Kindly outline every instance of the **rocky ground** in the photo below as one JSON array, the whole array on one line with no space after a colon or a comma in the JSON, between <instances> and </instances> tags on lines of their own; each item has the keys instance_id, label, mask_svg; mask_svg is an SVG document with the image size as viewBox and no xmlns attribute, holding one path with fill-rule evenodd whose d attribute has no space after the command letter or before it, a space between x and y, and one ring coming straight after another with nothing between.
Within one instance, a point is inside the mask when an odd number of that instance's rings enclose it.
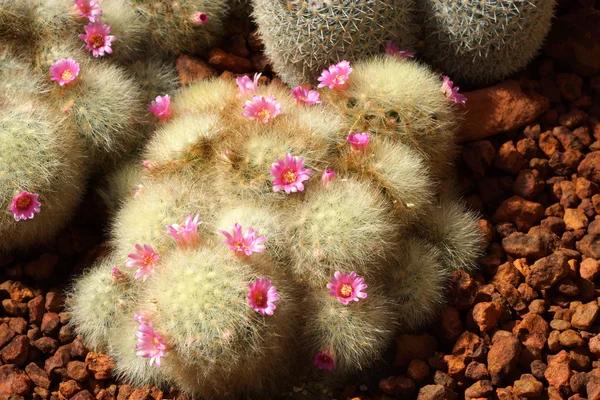
<instances>
[{"instance_id":1,"label":"rocky ground","mask_svg":"<svg viewBox=\"0 0 600 400\"><path fill-rule=\"evenodd\" d=\"M330 391L312 387L293 387L284 397L306 398L369 399L417 398L423 400L498 398L502 400L525 398L548 399L600 399L600 321L599 314L600 255L600 16L592 1L580 1L587 9L577 4L563 8L543 55L525 72L497 86L468 93L468 111L462 136L464 144L459 164L461 186L470 207L482 213L481 226L487 237L487 250L478 273L455 272L448 290L448 304L427 334L399 334L382 369L354 378L348 385ZM111 371L112 361L104 355L88 351L69 323L69 315L63 311L65 282L107 251L102 234L107 222L101 203L92 192L77 217L52 245L35 253L0 257L0 399L143 399L184 398L174 390L165 393L155 388L135 388L113 379ZM229 80L239 73L268 70L268 62L260 52L260 42L246 21L233 21L227 42L202 59L181 55L177 63L182 83L217 75Z\"/></svg>"}]
</instances>

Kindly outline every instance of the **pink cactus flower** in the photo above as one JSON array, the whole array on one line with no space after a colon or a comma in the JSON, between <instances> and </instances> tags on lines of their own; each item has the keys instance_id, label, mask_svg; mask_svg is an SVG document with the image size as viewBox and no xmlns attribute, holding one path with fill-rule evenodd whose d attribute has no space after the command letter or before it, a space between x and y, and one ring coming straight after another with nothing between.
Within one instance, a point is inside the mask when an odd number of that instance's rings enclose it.
<instances>
[{"instance_id":1,"label":"pink cactus flower","mask_svg":"<svg viewBox=\"0 0 600 400\"><path fill-rule=\"evenodd\" d=\"M323 172L321 180L322 180L322 185L325 186L331 181L335 179L336 175L334 171L330 169L328 169Z\"/></svg>"},{"instance_id":2,"label":"pink cactus flower","mask_svg":"<svg viewBox=\"0 0 600 400\"><path fill-rule=\"evenodd\" d=\"M331 65L328 69L324 69L321 76L318 79L319 83L318 88L327 86L332 89L337 89L335 90L343 89L346 85L350 74L353 70L350 66L349 62L344 60L336 64Z\"/></svg>"},{"instance_id":3,"label":"pink cactus flower","mask_svg":"<svg viewBox=\"0 0 600 400\"><path fill-rule=\"evenodd\" d=\"M242 115L253 120L258 120L266 124L267 123L281 113L282 104L277 102L274 96L271 95L267 97L261 96L254 96L251 100L247 100L243 109L245 110Z\"/></svg>"},{"instance_id":4,"label":"pink cactus flower","mask_svg":"<svg viewBox=\"0 0 600 400\"><path fill-rule=\"evenodd\" d=\"M318 353L314 358L314 365L321 369L331 371L335 368L335 364L334 359L332 353L328 350L323 350Z\"/></svg>"},{"instance_id":5,"label":"pink cactus flower","mask_svg":"<svg viewBox=\"0 0 600 400\"><path fill-rule=\"evenodd\" d=\"M134 314L134 320L140 324L148 325L150 321L151 317L150 313L149 312L144 310L140 310Z\"/></svg>"},{"instance_id":6,"label":"pink cactus flower","mask_svg":"<svg viewBox=\"0 0 600 400\"><path fill-rule=\"evenodd\" d=\"M386 54L398 57L399 58L414 58L416 53L412 52L403 50L399 50L398 46L394 43L392 41L388 41L386 44L385 53Z\"/></svg>"},{"instance_id":7,"label":"pink cactus flower","mask_svg":"<svg viewBox=\"0 0 600 400\"><path fill-rule=\"evenodd\" d=\"M291 92L294 97L297 103L307 104L308 105L317 104L321 104L320 97L320 93L314 90L309 90L300 86L295 87Z\"/></svg>"},{"instance_id":8,"label":"pink cactus flower","mask_svg":"<svg viewBox=\"0 0 600 400\"><path fill-rule=\"evenodd\" d=\"M252 80L247 76L240 77L236 78L236 82L242 95L247 95L251 94L255 91L258 86L258 82L261 75L261 73L256 73Z\"/></svg>"},{"instance_id":9,"label":"pink cactus flower","mask_svg":"<svg viewBox=\"0 0 600 400\"><path fill-rule=\"evenodd\" d=\"M51 75L51 80L56 82L61 86L67 85L75 80L79 74L80 70L80 65L75 60L70 58L68 59L63 58L63 59L57 61L49 68Z\"/></svg>"},{"instance_id":10,"label":"pink cactus flower","mask_svg":"<svg viewBox=\"0 0 600 400\"><path fill-rule=\"evenodd\" d=\"M157 96L155 100L148 106L147 110L151 112L160 120L167 120L171 118L172 114L171 103L169 94L164 96Z\"/></svg>"},{"instance_id":11,"label":"pink cactus flower","mask_svg":"<svg viewBox=\"0 0 600 400\"><path fill-rule=\"evenodd\" d=\"M151 161L149 160L143 160L142 163L144 168L150 170L154 169L153 168L153 165Z\"/></svg>"},{"instance_id":12,"label":"pink cactus flower","mask_svg":"<svg viewBox=\"0 0 600 400\"><path fill-rule=\"evenodd\" d=\"M117 267L114 267L111 272L111 275L114 281L114 282L118 283L123 281L126 279L126 275Z\"/></svg>"},{"instance_id":13,"label":"pink cactus flower","mask_svg":"<svg viewBox=\"0 0 600 400\"><path fill-rule=\"evenodd\" d=\"M262 315L273 315L274 310L276 309L275 302L280 300L275 287L272 286L272 282L263 276L254 282L249 284L248 304L255 310Z\"/></svg>"},{"instance_id":14,"label":"pink cactus flower","mask_svg":"<svg viewBox=\"0 0 600 400\"><path fill-rule=\"evenodd\" d=\"M189 248L197 245L199 241L198 226L203 223L199 219L199 214L194 215L188 215L183 225L175 224L166 227L167 231L167 235L172 237L181 248Z\"/></svg>"},{"instance_id":15,"label":"pink cactus flower","mask_svg":"<svg viewBox=\"0 0 600 400\"><path fill-rule=\"evenodd\" d=\"M22 191L21 193L13 198L11 203L10 210L13 214L15 221L33 219L35 214L40 212L41 204L38 199L40 194L31 193L25 192L27 191Z\"/></svg>"},{"instance_id":16,"label":"pink cactus flower","mask_svg":"<svg viewBox=\"0 0 600 400\"><path fill-rule=\"evenodd\" d=\"M352 146L354 149L358 150L362 150L364 151L367 147L370 140L370 136L368 133L364 133L356 132L356 133L348 135L347 140Z\"/></svg>"},{"instance_id":17,"label":"pink cactus flower","mask_svg":"<svg viewBox=\"0 0 600 400\"><path fill-rule=\"evenodd\" d=\"M88 18L90 22L94 22L98 21L98 16L104 14L97 0L74 0L75 5L77 10L78 10L82 17Z\"/></svg>"},{"instance_id":18,"label":"pink cactus flower","mask_svg":"<svg viewBox=\"0 0 600 400\"><path fill-rule=\"evenodd\" d=\"M145 188L144 185L140 184L138 184L136 188L132 191L133 193L133 197L136 198L140 196L143 192Z\"/></svg>"},{"instance_id":19,"label":"pink cactus flower","mask_svg":"<svg viewBox=\"0 0 600 400\"><path fill-rule=\"evenodd\" d=\"M262 236L257 237L257 232L251 228L247 228L246 232L242 235L242 228L237 222L233 227L229 227L232 229L232 233L222 230L218 231L226 237L225 244L228 244L233 251L242 253L248 256L255 252L261 252L265 249L265 245L260 244L266 240L266 237Z\"/></svg>"},{"instance_id":20,"label":"pink cactus flower","mask_svg":"<svg viewBox=\"0 0 600 400\"><path fill-rule=\"evenodd\" d=\"M208 21L208 17L206 13L201 12L197 12L192 15L192 22L198 25L202 25L206 23Z\"/></svg>"},{"instance_id":21,"label":"pink cactus flower","mask_svg":"<svg viewBox=\"0 0 600 400\"><path fill-rule=\"evenodd\" d=\"M166 356L167 346L163 338L153 328L152 322L148 322L148 324L140 323L138 330L136 333L138 340L136 347L138 350L135 355L150 359L150 366L155 362L157 367L160 367L161 359Z\"/></svg>"},{"instance_id":22,"label":"pink cactus flower","mask_svg":"<svg viewBox=\"0 0 600 400\"><path fill-rule=\"evenodd\" d=\"M453 83L448 76L443 76L443 82L441 90L447 97L450 100L456 103L465 104L467 99L463 94L458 93L459 87L454 87Z\"/></svg>"},{"instance_id":23,"label":"pink cactus flower","mask_svg":"<svg viewBox=\"0 0 600 400\"><path fill-rule=\"evenodd\" d=\"M284 189L286 193L295 192L304 190L304 186L302 182L308 180L313 171L309 169L303 169L304 163L304 158L293 156L291 154L287 153L284 159L279 159L273 164L270 170L271 175L274 177L273 184L273 191L277 192Z\"/></svg>"},{"instance_id":24,"label":"pink cactus flower","mask_svg":"<svg viewBox=\"0 0 600 400\"><path fill-rule=\"evenodd\" d=\"M358 301L367 297L367 294L362 291L367 288L367 285L363 283L365 279L358 277L354 271L349 274L342 274L338 271L336 271L331 279L331 283L327 283L327 288L330 289L330 295L339 299L342 304L347 305L352 301Z\"/></svg>"},{"instance_id":25,"label":"pink cactus flower","mask_svg":"<svg viewBox=\"0 0 600 400\"><path fill-rule=\"evenodd\" d=\"M149 276L155 272L155 267L159 259L159 256L150 245L146 245L142 246L136 243L135 247L136 253L127 255L131 260L126 263L126 267L136 267L138 268L136 272L135 279L143 278L145 282Z\"/></svg>"},{"instance_id":26,"label":"pink cactus flower","mask_svg":"<svg viewBox=\"0 0 600 400\"><path fill-rule=\"evenodd\" d=\"M102 23L99 21L89 23L88 25L84 27L86 34L80 34L79 37L86 42L86 50L91 51L94 57L103 56L107 53L110 54L113 52L112 47L112 42L118 39L114 36L109 34L112 28Z\"/></svg>"}]
</instances>

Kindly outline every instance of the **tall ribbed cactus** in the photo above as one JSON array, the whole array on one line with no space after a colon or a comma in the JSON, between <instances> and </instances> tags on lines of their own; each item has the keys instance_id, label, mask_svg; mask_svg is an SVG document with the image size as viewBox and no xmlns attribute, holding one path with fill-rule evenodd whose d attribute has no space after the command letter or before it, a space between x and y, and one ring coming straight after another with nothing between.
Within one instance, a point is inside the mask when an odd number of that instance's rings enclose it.
<instances>
[{"instance_id":1,"label":"tall ribbed cactus","mask_svg":"<svg viewBox=\"0 0 600 400\"><path fill-rule=\"evenodd\" d=\"M465 0L423 0L417 2L424 35L424 42L420 54L427 60L457 81L478 84L485 84L502 79L522 68L535 56L550 28L555 4L555 0L501 0L497 1Z\"/></svg>"},{"instance_id":2,"label":"tall ribbed cactus","mask_svg":"<svg viewBox=\"0 0 600 400\"><path fill-rule=\"evenodd\" d=\"M414 6L413 0L395 0L391 1L375 0L313 0L252 0L253 16L257 24L265 49L265 54L269 57L274 70L285 83L293 86L303 83L315 84L321 70L330 64L345 60L356 61L382 52L387 41L391 40L399 44L402 49L411 50L416 42L413 33L412 13Z\"/></svg>"}]
</instances>

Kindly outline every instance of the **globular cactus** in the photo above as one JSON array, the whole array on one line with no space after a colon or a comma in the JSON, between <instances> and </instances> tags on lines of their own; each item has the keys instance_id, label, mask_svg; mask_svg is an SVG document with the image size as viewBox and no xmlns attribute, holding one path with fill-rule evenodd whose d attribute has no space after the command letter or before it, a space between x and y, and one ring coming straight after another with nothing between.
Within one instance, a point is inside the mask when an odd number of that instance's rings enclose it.
<instances>
[{"instance_id":1,"label":"globular cactus","mask_svg":"<svg viewBox=\"0 0 600 400\"><path fill-rule=\"evenodd\" d=\"M550 28L555 4L555 0L506 0L496 1L464 0L460 1L448 0L423 0L417 2L424 35L424 43L421 56L457 81L479 85L488 84L504 78L526 66L538 52Z\"/></svg>"},{"instance_id":2,"label":"globular cactus","mask_svg":"<svg viewBox=\"0 0 600 400\"><path fill-rule=\"evenodd\" d=\"M451 223L464 237L458 238L446 229L429 238L415 226L428 226L431 210L439 194L424 156L428 153L374 121L363 133L353 134L349 121L362 114L347 105L355 80L326 91L319 105L317 92L290 91L277 84L264 85L247 77L238 79L238 88L231 82L214 79L194 84L173 94L172 113L161 124L142 155L143 169L125 170L115 185L124 198L112 225L110 262L118 262L122 281L115 280L116 290L134 293L112 324L99 348L115 358L117 374L137 384L176 385L185 392L207 398L233 398L245 394L257 394L263 398L283 384L316 368L333 371L323 375L340 377L364 369L380 358L398 328L411 331L430 321L441 304L448 275L463 261L471 265L478 245L470 214L461 220L461 212L442 213L432 224ZM385 105L403 115L408 126L430 126L421 121L428 102L439 108L440 116L450 121L452 109L441 104L447 100L440 90L441 80L427 75L421 82L428 96L439 95L439 100L402 99ZM79 326L89 305L86 295L74 295L70 303ZM391 57L382 63L394 71L398 68L423 68ZM369 110L365 97L382 101L380 91L363 88L362 107ZM433 136L441 126L430 121ZM462 249L462 258L451 259L458 251L446 249ZM147 370L158 361L160 372ZM370 62L381 67L381 58ZM88 331L80 329L85 341ZM430 154L436 154L432 140Z\"/></svg>"},{"instance_id":3,"label":"globular cactus","mask_svg":"<svg viewBox=\"0 0 600 400\"><path fill-rule=\"evenodd\" d=\"M304 83L314 84L322 69L330 64L345 60L356 61L383 52L386 42L391 40L400 45L402 49L411 50L416 42L413 32L412 14L414 6L414 0L395 0L391 1L373 0L252 0L253 16L257 24L260 35L265 46L265 53L270 59L273 69L284 82L292 86Z\"/></svg>"}]
</instances>

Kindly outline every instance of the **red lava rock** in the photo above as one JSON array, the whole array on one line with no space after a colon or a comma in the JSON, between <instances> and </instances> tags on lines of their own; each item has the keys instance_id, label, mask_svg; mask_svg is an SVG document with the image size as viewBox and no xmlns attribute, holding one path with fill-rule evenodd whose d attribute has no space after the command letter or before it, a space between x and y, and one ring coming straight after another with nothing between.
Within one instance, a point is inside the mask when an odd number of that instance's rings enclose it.
<instances>
[{"instance_id":1,"label":"red lava rock","mask_svg":"<svg viewBox=\"0 0 600 400\"><path fill-rule=\"evenodd\" d=\"M480 363L475 361L468 364L465 373L465 377L476 381L481 380L486 380L490 379L490 375L485 364Z\"/></svg>"},{"instance_id":2,"label":"red lava rock","mask_svg":"<svg viewBox=\"0 0 600 400\"><path fill-rule=\"evenodd\" d=\"M588 234L583 237L577 244L577 250L581 252L584 256L596 259L600 259L600 235Z\"/></svg>"},{"instance_id":3,"label":"red lava rock","mask_svg":"<svg viewBox=\"0 0 600 400\"><path fill-rule=\"evenodd\" d=\"M482 140L466 144L462 152L462 158L467 166L472 171L474 179L480 179L484 177L487 169L491 166L496 154L496 151L493 146L492 143L486 140Z\"/></svg>"},{"instance_id":4,"label":"red lava rock","mask_svg":"<svg viewBox=\"0 0 600 400\"><path fill-rule=\"evenodd\" d=\"M70 398L74 396L77 392L81 390L81 388L79 384L74 380L66 380L68 381L61 382L59 385L59 391L61 395L67 398Z\"/></svg>"},{"instance_id":5,"label":"red lava rock","mask_svg":"<svg viewBox=\"0 0 600 400\"><path fill-rule=\"evenodd\" d=\"M539 146L546 156L551 157L557 152L561 151L561 146L558 140L550 130L541 134L539 141Z\"/></svg>"},{"instance_id":6,"label":"red lava rock","mask_svg":"<svg viewBox=\"0 0 600 400\"><path fill-rule=\"evenodd\" d=\"M532 200L542 193L545 187L545 183L541 176L540 172L534 169L521 169L519 172L514 184L513 189L515 194L528 200Z\"/></svg>"},{"instance_id":7,"label":"red lava rock","mask_svg":"<svg viewBox=\"0 0 600 400\"><path fill-rule=\"evenodd\" d=\"M513 141L508 141L501 146L496 155L494 162L494 164L497 168L512 174L516 174L523 168L528 164L524 157L518 152L514 145Z\"/></svg>"},{"instance_id":8,"label":"red lava rock","mask_svg":"<svg viewBox=\"0 0 600 400\"><path fill-rule=\"evenodd\" d=\"M75 336L74 328L70 325L65 325L60 328L59 335L58 333L59 340L62 344L66 344L72 342Z\"/></svg>"},{"instance_id":9,"label":"red lava rock","mask_svg":"<svg viewBox=\"0 0 600 400\"><path fill-rule=\"evenodd\" d=\"M493 388L491 382L488 380L482 380L475 383L471 386L465 390L465 400L484 398L489 397L493 392Z\"/></svg>"},{"instance_id":10,"label":"red lava rock","mask_svg":"<svg viewBox=\"0 0 600 400\"><path fill-rule=\"evenodd\" d=\"M600 234L600 219L597 219L590 223L590 224L588 227L588 233L598 235Z\"/></svg>"},{"instance_id":11,"label":"red lava rock","mask_svg":"<svg viewBox=\"0 0 600 400\"><path fill-rule=\"evenodd\" d=\"M555 319L550 322L550 327L555 330L562 331L569 329L571 327L571 323L568 321L563 320L559 319Z\"/></svg>"},{"instance_id":12,"label":"red lava rock","mask_svg":"<svg viewBox=\"0 0 600 400\"><path fill-rule=\"evenodd\" d=\"M76 395L71 398L71 400L95 400L95 397L87 390L83 390L79 392ZM130 398L133 399L133 398L134 397Z\"/></svg>"},{"instance_id":13,"label":"red lava rock","mask_svg":"<svg viewBox=\"0 0 600 400\"><path fill-rule=\"evenodd\" d=\"M586 122L588 117L586 113L577 109L573 109L568 112L559 116L558 120L559 124L565 126L569 128L575 128L580 126Z\"/></svg>"},{"instance_id":14,"label":"red lava rock","mask_svg":"<svg viewBox=\"0 0 600 400\"><path fill-rule=\"evenodd\" d=\"M190 83L200 81L217 75L217 72L204 61L199 58L182 54L177 58L176 67L181 85L186 85Z\"/></svg>"},{"instance_id":15,"label":"red lava rock","mask_svg":"<svg viewBox=\"0 0 600 400\"><path fill-rule=\"evenodd\" d=\"M48 337L41 337L32 343L35 348L39 349L42 353L46 354L50 354L54 352L58 347L58 343L55 339Z\"/></svg>"},{"instance_id":16,"label":"red lava rock","mask_svg":"<svg viewBox=\"0 0 600 400\"><path fill-rule=\"evenodd\" d=\"M496 85L464 94L468 99L466 106L467 111L463 127L460 131L460 141L473 141L502 132L510 131L534 121L539 116L548 110L549 102L547 98L535 93L524 93L517 81L508 80Z\"/></svg>"},{"instance_id":17,"label":"red lava rock","mask_svg":"<svg viewBox=\"0 0 600 400\"><path fill-rule=\"evenodd\" d=\"M32 299L34 295L31 289L24 286L21 282L18 281L13 283L13 284L10 288L9 293L12 300L18 302L26 302Z\"/></svg>"},{"instance_id":18,"label":"red lava rock","mask_svg":"<svg viewBox=\"0 0 600 400\"><path fill-rule=\"evenodd\" d=\"M0 324L0 348L11 341L14 337L17 334L11 329L10 329L8 324L4 323L5 324Z\"/></svg>"},{"instance_id":19,"label":"red lava rock","mask_svg":"<svg viewBox=\"0 0 600 400\"><path fill-rule=\"evenodd\" d=\"M514 232L502 240L502 246L505 252L510 255L517 258L527 258L533 260L535 260L548 255L551 254L554 249L558 247L559 241L557 236L552 234L552 232L544 228L541 235L537 232L539 234L525 234L521 232Z\"/></svg>"},{"instance_id":20,"label":"red lava rock","mask_svg":"<svg viewBox=\"0 0 600 400\"><path fill-rule=\"evenodd\" d=\"M525 158L529 160L533 159L538 153L538 147L536 142L534 139L526 137L520 140L516 144L516 148L519 153Z\"/></svg>"},{"instance_id":21,"label":"red lava rock","mask_svg":"<svg viewBox=\"0 0 600 400\"><path fill-rule=\"evenodd\" d=\"M548 356L548 367L545 373L545 377L549 384L560 390L564 390L568 388L570 379L572 372L569 367L570 359L568 354L564 349L557 354Z\"/></svg>"},{"instance_id":22,"label":"red lava rock","mask_svg":"<svg viewBox=\"0 0 600 400\"><path fill-rule=\"evenodd\" d=\"M50 290L46 295L45 307L47 311L55 313L59 313L61 311L63 300L62 292L54 290Z\"/></svg>"},{"instance_id":23,"label":"red lava rock","mask_svg":"<svg viewBox=\"0 0 600 400\"><path fill-rule=\"evenodd\" d=\"M379 388L384 392L392 396L397 397L406 397L414 394L416 390L416 386L413 380L409 378L401 376L396 377L391 377L380 381Z\"/></svg>"},{"instance_id":24,"label":"red lava rock","mask_svg":"<svg viewBox=\"0 0 600 400\"><path fill-rule=\"evenodd\" d=\"M134 390L131 386L127 385L119 385L118 389L118 393L117 400L128 400Z\"/></svg>"},{"instance_id":25,"label":"red lava rock","mask_svg":"<svg viewBox=\"0 0 600 400\"><path fill-rule=\"evenodd\" d=\"M408 377L416 381L421 381L427 378L430 372L428 364L424 361L416 359L415 360L411 360L409 364L407 369L407 373Z\"/></svg>"},{"instance_id":26,"label":"red lava rock","mask_svg":"<svg viewBox=\"0 0 600 400\"><path fill-rule=\"evenodd\" d=\"M502 203L493 216L492 219L495 223L502 222L510 222L515 223L519 231L527 231L544 216L544 208L538 203L528 201L518 196L514 196L502 202Z\"/></svg>"},{"instance_id":27,"label":"red lava rock","mask_svg":"<svg viewBox=\"0 0 600 400\"><path fill-rule=\"evenodd\" d=\"M569 175L573 173L577 170L578 166L583 158L582 152L572 150L568 150L564 152L556 151L551 157L549 161L549 165L552 169L557 175Z\"/></svg>"},{"instance_id":28,"label":"red lava rock","mask_svg":"<svg viewBox=\"0 0 600 400\"><path fill-rule=\"evenodd\" d=\"M22 302L17 302L11 299L3 299L2 302L2 306L8 315L17 316L26 316L28 311L27 304L21 303Z\"/></svg>"},{"instance_id":29,"label":"red lava rock","mask_svg":"<svg viewBox=\"0 0 600 400\"><path fill-rule=\"evenodd\" d=\"M24 268L25 273L29 276L38 281L43 280L49 279L53 276L54 270L59 261L59 256L55 254L43 253L37 260L27 263Z\"/></svg>"},{"instance_id":30,"label":"red lava rock","mask_svg":"<svg viewBox=\"0 0 600 400\"><path fill-rule=\"evenodd\" d=\"M572 348L584 346L585 342L578 333L573 330L569 329L560 333L559 340L561 345L565 347Z\"/></svg>"},{"instance_id":31,"label":"red lava rock","mask_svg":"<svg viewBox=\"0 0 600 400\"><path fill-rule=\"evenodd\" d=\"M489 221L485 219L480 219L479 222L479 227L482 232L483 232L484 238L484 245L482 246L488 247L494 237L494 228L490 221ZM600 230L599 228L599 232L600 234Z\"/></svg>"},{"instance_id":32,"label":"red lava rock","mask_svg":"<svg viewBox=\"0 0 600 400\"><path fill-rule=\"evenodd\" d=\"M0 366L0 396L4 395L13 396L26 396L30 391L32 386L32 382L27 375L14 364L9 364Z\"/></svg>"},{"instance_id":33,"label":"red lava rock","mask_svg":"<svg viewBox=\"0 0 600 400\"><path fill-rule=\"evenodd\" d=\"M564 218L566 229L571 230L585 229L588 225L588 219L583 210L577 209L566 209L565 212Z\"/></svg>"},{"instance_id":34,"label":"red lava rock","mask_svg":"<svg viewBox=\"0 0 600 400\"><path fill-rule=\"evenodd\" d=\"M566 73L561 74L557 75L556 80L561 96L568 101L572 102L578 100L582 96L582 92L583 80L578 76L574 74Z\"/></svg>"},{"instance_id":35,"label":"red lava rock","mask_svg":"<svg viewBox=\"0 0 600 400\"><path fill-rule=\"evenodd\" d=\"M49 389L51 383L47 373L43 369L39 368L36 364L32 362L26 366L25 370L27 374L34 384L43 388Z\"/></svg>"},{"instance_id":36,"label":"red lava rock","mask_svg":"<svg viewBox=\"0 0 600 400\"><path fill-rule=\"evenodd\" d=\"M33 323L39 325L42 321L45 309L44 308L44 298L42 295L38 295L27 303L27 306L29 310L29 319L30 323Z\"/></svg>"},{"instance_id":37,"label":"red lava rock","mask_svg":"<svg viewBox=\"0 0 600 400\"><path fill-rule=\"evenodd\" d=\"M69 377L77 381L82 382L87 379L89 375L86 368L86 363L79 361L72 361L67 364L67 373Z\"/></svg>"},{"instance_id":38,"label":"red lava rock","mask_svg":"<svg viewBox=\"0 0 600 400\"><path fill-rule=\"evenodd\" d=\"M495 336L491 347L487 356L487 360L488 364L487 368L491 377L491 381L496 385L500 383L504 377L511 373L518 361L521 350L521 345L516 337L509 332L504 331L505 335L499 335Z\"/></svg>"},{"instance_id":39,"label":"red lava rock","mask_svg":"<svg viewBox=\"0 0 600 400\"><path fill-rule=\"evenodd\" d=\"M503 311L504 311L501 303L495 302L482 302L477 304L476 304L473 310L473 318L475 322L478 326L481 332L485 332L490 330L496 327L501 316Z\"/></svg>"},{"instance_id":40,"label":"red lava rock","mask_svg":"<svg viewBox=\"0 0 600 400\"><path fill-rule=\"evenodd\" d=\"M8 364L15 364L20 365L24 364L27 359L28 354L29 350L29 338L24 335L19 335L14 338L9 344L4 347L0 353L4 362Z\"/></svg>"},{"instance_id":41,"label":"red lava rock","mask_svg":"<svg viewBox=\"0 0 600 400\"><path fill-rule=\"evenodd\" d=\"M453 391L441 385L428 385L421 388L418 395L417 400L457 400L457 395Z\"/></svg>"},{"instance_id":42,"label":"red lava rock","mask_svg":"<svg viewBox=\"0 0 600 400\"><path fill-rule=\"evenodd\" d=\"M55 313L49 312L44 314L41 325L41 329L43 333L50 336L55 334L58 330L60 323L59 316Z\"/></svg>"},{"instance_id":43,"label":"red lava rock","mask_svg":"<svg viewBox=\"0 0 600 400\"><path fill-rule=\"evenodd\" d=\"M584 177L589 180L596 183L600 183L600 151L595 151L586 155L582 162L578 165L577 172Z\"/></svg>"},{"instance_id":44,"label":"red lava rock","mask_svg":"<svg viewBox=\"0 0 600 400\"><path fill-rule=\"evenodd\" d=\"M516 395L520 397L529 398L538 396L542 393L543 389L543 384L535 379L521 379L514 382L513 386L513 390Z\"/></svg>"},{"instance_id":45,"label":"red lava rock","mask_svg":"<svg viewBox=\"0 0 600 400\"><path fill-rule=\"evenodd\" d=\"M61 368L65 367L70 360L70 349L68 344L63 346L59 347L56 351L50 358L46 359L44 369L48 375L51 375L52 371L57 368Z\"/></svg>"},{"instance_id":46,"label":"red lava rock","mask_svg":"<svg viewBox=\"0 0 600 400\"><path fill-rule=\"evenodd\" d=\"M456 340L464 330L462 324L460 317L459 311L454 307L449 306L445 306L441 311L439 321L439 325L437 325L438 330L440 334L439 335L444 341L448 342L452 342Z\"/></svg>"},{"instance_id":47,"label":"red lava rock","mask_svg":"<svg viewBox=\"0 0 600 400\"><path fill-rule=\"evenodd\" d=\"M529 274L526 278L526 282L535 289L548 289L561 279L567 276L569 272L568 257L562 252L557 252L535 262L530 268Z\"/></svg>"},{"instance_id":48,"label":"red lava rock","mask_svg":"<svg viewBox=\"0 0 600 400\"><path fill-rule=\"evenodd\" d=\"M595 194L598 192L598 185L583 177L578 177L576 184L576 190L577 196L581 199L591 198Z\"/></svg>"},{"instance_id":49,"label":"red lava rock","mask_svg":"<svg viewBox=\"0 0 600 400\"><path fill-rule=\"evenodd\" d=\"M585 304L578 305L575 310L571 319L571 325L575 328L583 330L586 330L590 328L596 319L599 309L598 303L596 301L592 301L592 302Z\"/></svg>"},{"instance_id":50,"label":"red lava rock","mask_svg":"<svg viewBox=\"0 0 600 400\"><path fill-rule=\"evenodd\" d=\"M94 378L100 380L105 379L109 379L112 375L112 369L115 365L114 361L104 354L92 352L89 352L86 357L85 362L89 371L93 373Z\"/></svg>"},{"instance_id":51,"label":"red lava rock","mask_svg":"<svg viewBox=\"0 0 600 400\"><path fill-rule=\"evenodd\" d=\"M229 71L235 73L246 73L252 71L252 65L250 61L246 59L226 52L221 49L216 48L211 50L210 49L208 63L218 71Z\"/></svg>"}]
</instances>

